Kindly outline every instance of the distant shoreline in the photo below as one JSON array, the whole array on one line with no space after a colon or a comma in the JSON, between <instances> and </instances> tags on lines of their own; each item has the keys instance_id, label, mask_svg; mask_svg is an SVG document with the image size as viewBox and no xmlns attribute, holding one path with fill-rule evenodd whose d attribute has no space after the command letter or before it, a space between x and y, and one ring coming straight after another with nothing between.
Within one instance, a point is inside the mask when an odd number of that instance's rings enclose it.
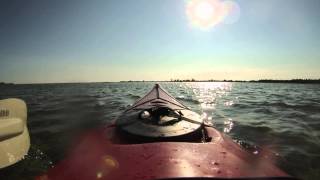
<instances>
[{"instance_id":1,"label":"distant shoreline","mask_svg":"<svg viewBox=\"0 0 320 180\"><path fill-rule=\"evenodd\" d=\"M0 82L0 86L3 85L16 85L14 83L10 83Z\"/></svg>"},{"instance_id":2,"label":"distant shoreline","mask_svg":"<svg viewBox=\"0 0 320 180\"><path fill-rule=\"evenodd\" d=\"M176 79L175 80L165 81L131 81L133 80L125 81L119 81L122 82L239 82L256 83L288 83L305 84L320 84L320 79L299 79L283 80L261 79L263 80L202 80L188 79L184 80Z\"/></svg>"},{"instance_id":3,"label":"distant shoreline","mask_svg":"<svg viewBox=\"0 0 320 180\"><path fill-rule=\"evenodd\" d=\"M45 84L72 84L91 83L107 83L126 82L130 83L133 82L235 82L254 83L282 83L301 84L320 84L320 79L301 79L281 80L266 79L256 80L212 80L214 79L206 80L184 79L183 80L177 79L173 79L171 80L161 80L157 81L141 80L129 80L125 81L105 82L60 82L40 83L10 83L0 82L0 86L8 86L21 85L36 84L34 85L40 84L38 85Z\"/></svg>"}]
</instances>

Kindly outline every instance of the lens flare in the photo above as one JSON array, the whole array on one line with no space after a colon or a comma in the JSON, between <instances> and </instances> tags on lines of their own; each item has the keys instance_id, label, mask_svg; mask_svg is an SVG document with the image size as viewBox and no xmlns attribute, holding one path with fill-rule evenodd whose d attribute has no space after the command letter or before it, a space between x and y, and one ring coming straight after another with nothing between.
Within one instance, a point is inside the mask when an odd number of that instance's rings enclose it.
<instances>
[{"instance_id":1,"label":"lens flare","mask_svg":"<svg viewBox=\"0 0 320 180\"><path fill-rule=\"evenodd\" d=\"M226 17L224 19L223 23L228 24L232 24L238 21L238 20L240 16L240 9L239 5L235 2L231 1L225 1L224 0L223 5L225 9L225 12L228 12Z\"/></svg>"},{"instance_id":2,"label":"lens flare","mask_svg":"<svg viewBox=\"0 0 320 180\"><path fill-rule=\"evenodd\" d=\"M192 26L197 27L201 29L208 29L219 23L223 18L223 12L222 11L224 10L218 0L189 0L187 4L186 13L192 25Z\"/></svg>"},{"instance_id":3,"label":"lens flare","mask_svg":"<svg viewBox=\"0 0 320 180\"><path fill-rule=\"evenodd\" d=\"M224 21L227 21L223 23L232 24L238 20L240 13L240 9L236 2L231 1L211 0L188 0L187 3L186 9L186 13L191 25L194 27L199 28L203 30L207 30L215 26Z\"/></svg>"}]
</instances>

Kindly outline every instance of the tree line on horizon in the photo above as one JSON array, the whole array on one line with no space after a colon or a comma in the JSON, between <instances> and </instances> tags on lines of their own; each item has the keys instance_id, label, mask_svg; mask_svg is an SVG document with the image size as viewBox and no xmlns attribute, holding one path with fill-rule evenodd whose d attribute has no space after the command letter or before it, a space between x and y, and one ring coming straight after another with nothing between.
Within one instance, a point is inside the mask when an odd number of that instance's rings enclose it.
<instances>
[{"instance_id":1,"label":"tree line on horizon","mask_svg":"<svg viewBox=\"0 0 320 180\"><path fill-rule=\"evenodd\" d=\"M166 80L162 81L156 81L138 80L120 81L121 82L244 82L263 83L292 83L309 84L320 84L320 79L300 79L282 80L269 79L251 80L227 80L229 79L219 80L212 79L206 80L197 80L193 78L189 79L171 79L170 81ZM0 82L0 86L11 85L16 85L13 83ZM81 83L80 81L79 83Z\"/></svg>"},{"instance_id":2,"label":"tree line on horizon","mask_svg":"<svg viewBox=\"0 0 320 180\"><path fill-rule=\"evenodd\" d=\"M320 79L299 79L281 80L269 79L251 80L227 80L229 79L219 80L212 79L206 80L197 80L193 78L189 79L170 79L170 81L165 80L163 81L157 81L153 80L153 81L142 80L138 80L120 81L121 82L244 82L263 83L298 83L315 84L320 84Z\"/></svg>"},{"instance_id":3,"label":"tree line on horizon","mask_svg":"<svg viewBox=\"0 0 320 180\"><path fill-rule=\"evenodd\" d=\"M300 79L282 80L269 79L251 80L226 80L228 79L220 80L216 80L212 79L208 80L197 80L193 78L191 79L171 79L170 82L253 82L270 83L320 83L320 79Z\"/></svg>"}]
</instances>

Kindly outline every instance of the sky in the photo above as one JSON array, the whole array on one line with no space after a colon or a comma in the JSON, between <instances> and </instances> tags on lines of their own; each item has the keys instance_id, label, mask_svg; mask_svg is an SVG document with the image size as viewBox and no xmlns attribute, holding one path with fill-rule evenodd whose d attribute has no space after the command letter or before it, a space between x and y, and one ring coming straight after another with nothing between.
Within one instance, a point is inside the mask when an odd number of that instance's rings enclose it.
<instances>
[{"instance_id":1,"label":"sky","mask_svg":"<svg viewBox=\"0 0 320 180\"><path fill-rule=\"evenodd\" d=\"M0 82L27 83L86 82L97 82L131 80L155 80L188 79L192 78L200 80L211 79L223 79L244 80L267 79L320 78L320 0L314 0L230 0L226 1L220 0L130 0L126 1L86 0L0 0ZM229 3L231 8L220 8Z\"/></svg>"}]
</instances>

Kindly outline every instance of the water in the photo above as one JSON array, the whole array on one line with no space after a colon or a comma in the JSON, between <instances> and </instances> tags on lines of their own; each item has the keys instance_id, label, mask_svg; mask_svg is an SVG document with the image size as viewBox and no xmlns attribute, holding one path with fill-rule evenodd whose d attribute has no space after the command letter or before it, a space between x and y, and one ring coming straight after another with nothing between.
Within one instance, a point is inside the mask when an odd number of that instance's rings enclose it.
<instances>
[{"instance_id":1,"label":"water","mask_svg":"<svg viewBox=\"0 0 320 180\"><path fill-rule=\"evenodd\" d=\"M215 82L209 83L192 82L188 83L161 83L166 90L191 109L201 114L204 119L212 122L217 129L229 135L237 142L249 148L257 146L270 149L280 155L278 165L290 174L305 179L320 179L320 85L296 84L250 83L241 83ZM82 132L108 123L120 114L125 109L136 100L141 97L153 87L153 83L146 82L145 83L95 83L73 84L17 85L0 87L0 99L14 97L20 98L26 101L28 106L28 126L31 138L31 148L25 159L13 166L0 170L1 179L29 179L44 172L50 167L63 158L75 138ZM258 153L257 148L253 148L253 153Z\"/></svg>"}]
</instances>

